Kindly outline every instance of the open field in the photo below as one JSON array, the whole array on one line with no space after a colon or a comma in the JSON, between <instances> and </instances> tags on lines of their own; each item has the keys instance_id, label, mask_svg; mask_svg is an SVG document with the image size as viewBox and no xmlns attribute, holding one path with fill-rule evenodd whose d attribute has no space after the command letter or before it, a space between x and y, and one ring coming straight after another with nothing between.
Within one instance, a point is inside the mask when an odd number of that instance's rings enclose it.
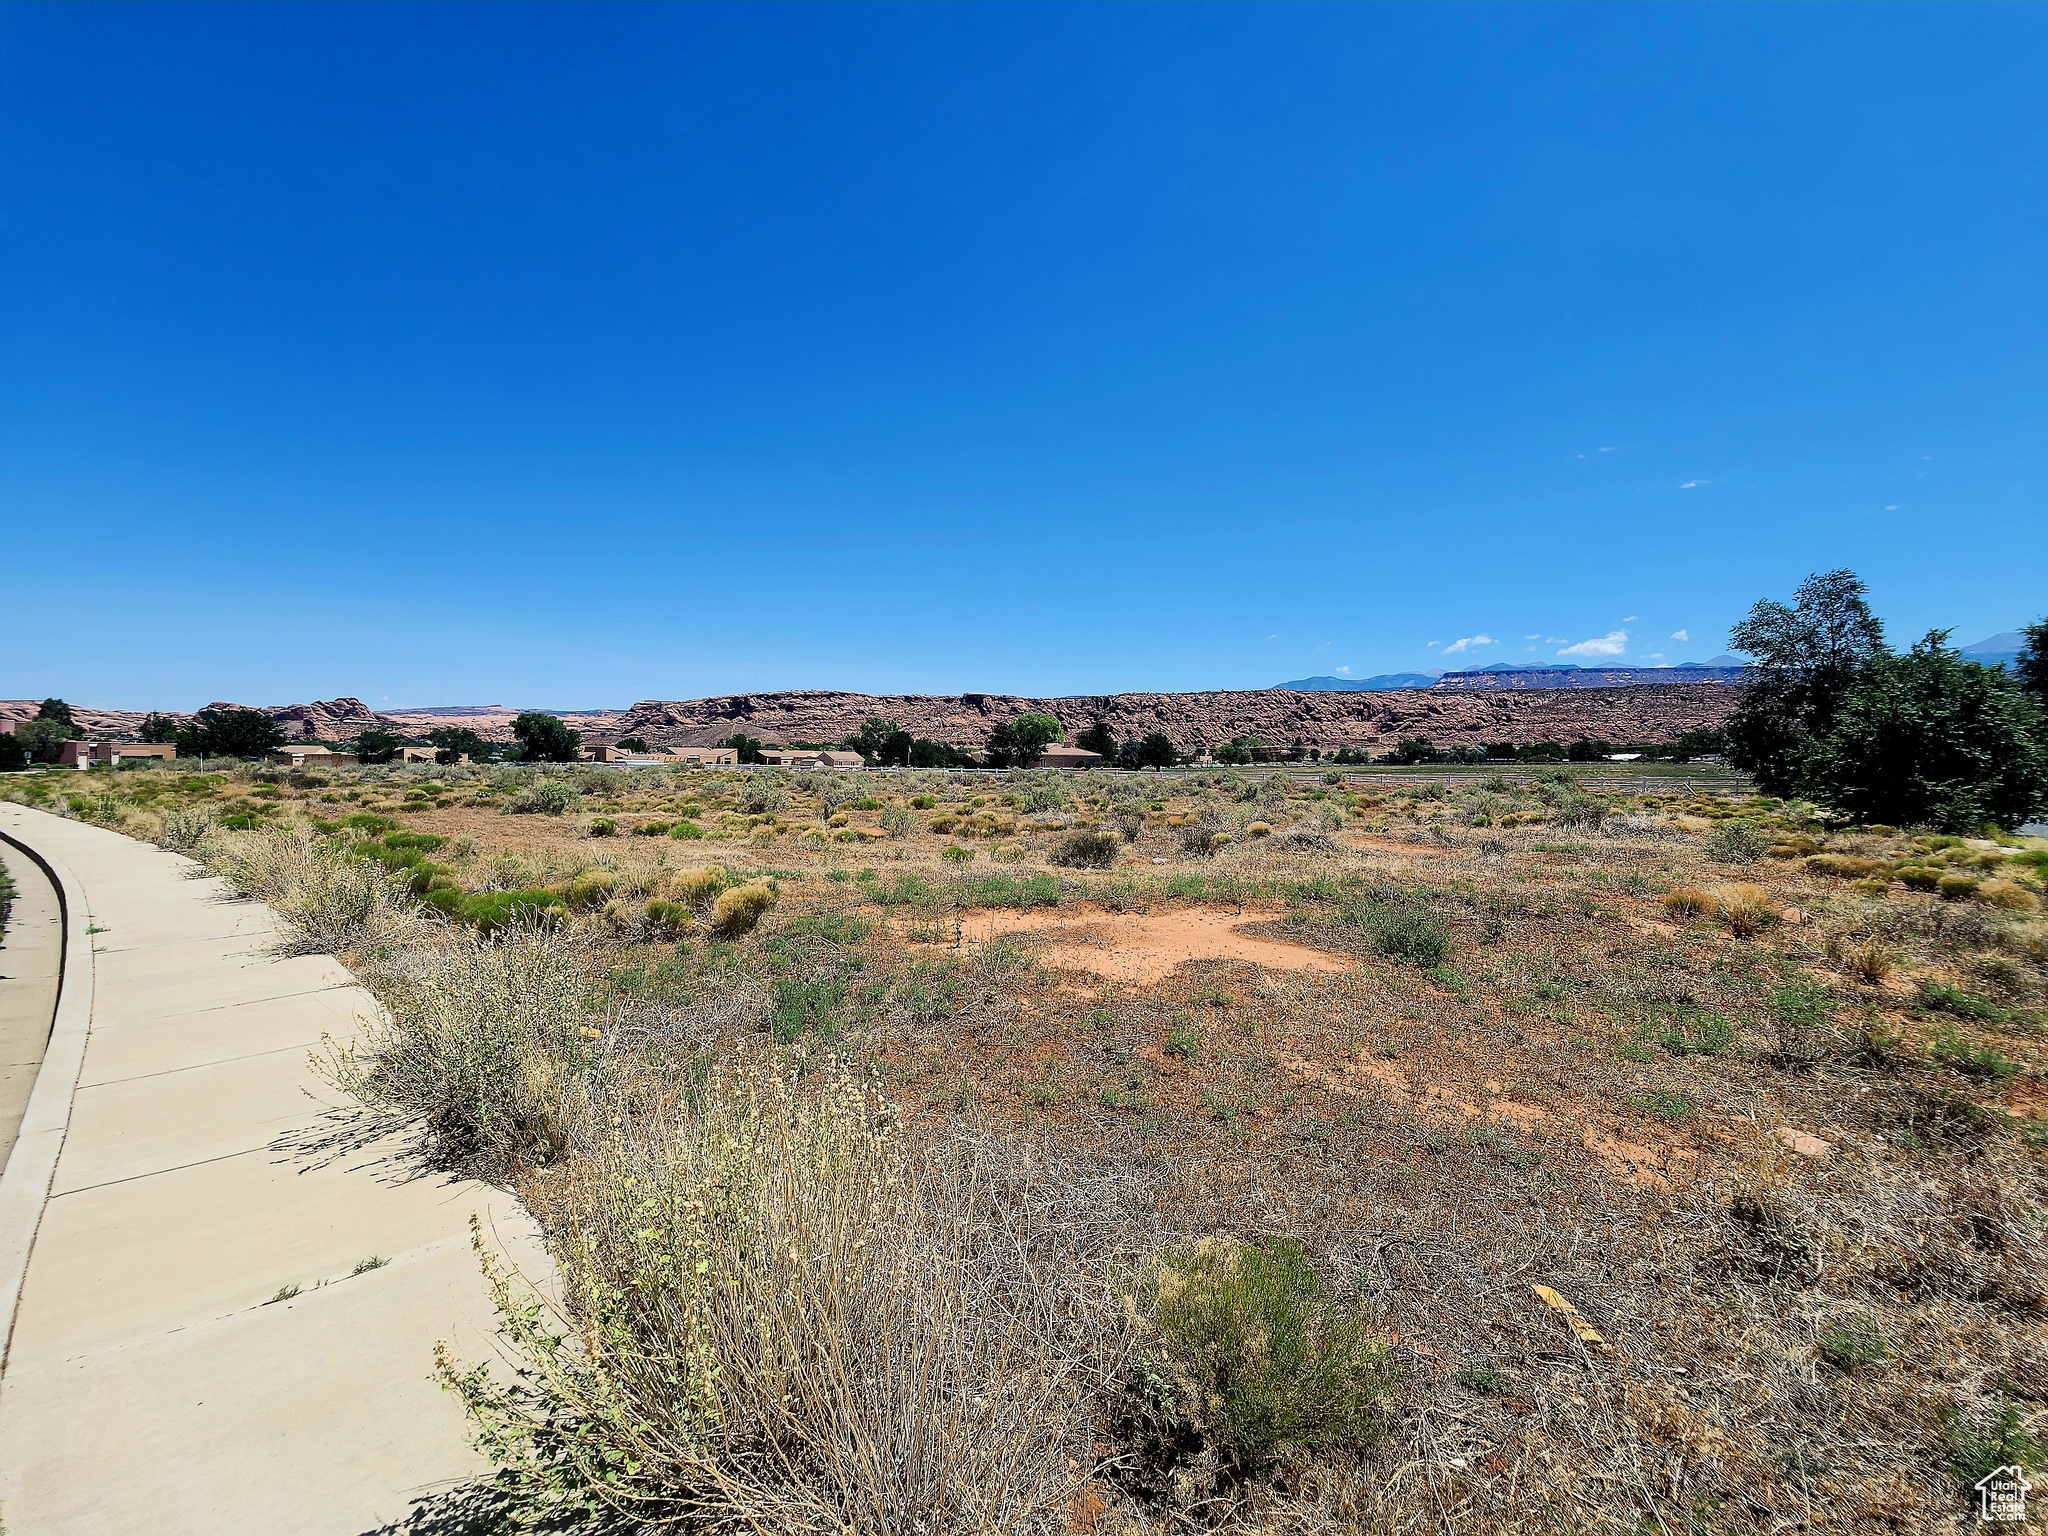
<instances>
[{"instance_id":1,"label":"open field","mask_svg":"<svg viewBox=\"0 0 2048 1536\"><path fill-rule=\"evenodd\" d=\"M1710 771L1221 770L1158 776L434 768L188 773L166 766L9 776L0 791L191 852L337 949L393 1010L383 1053L329 1069L381 1112L424 1117L440 1158L515 1187L548 1228L567 1275L567 1346L530 1321L508 1276L508 1350L532 1369L527 1397L445 1363L532 1503L593 1495L641 1520L799 1530L1733 1531L1962 1529L1970 1478L2034 1450L2047 1371L2044 845L1835 827ZM1267 1368L1284 1335L1234 1284L1299 1249L1310 1361L1346 1356L1342 1388L1307 1406Z\"/></svg>"}]
</instances>

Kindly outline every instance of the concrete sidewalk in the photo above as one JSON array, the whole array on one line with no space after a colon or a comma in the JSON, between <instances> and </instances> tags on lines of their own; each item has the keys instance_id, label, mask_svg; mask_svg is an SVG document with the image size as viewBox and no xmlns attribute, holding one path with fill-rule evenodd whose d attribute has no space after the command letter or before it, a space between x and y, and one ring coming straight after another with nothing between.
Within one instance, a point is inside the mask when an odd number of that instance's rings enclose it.
<instances>
[{"instance_id":1,"label":"concrete sidewalk","mask_svg":"<svg viewBox=\"0 0 2048 1536\"><path fill-rule=\"evenodd\" d=\"M188 878L191 862L105 830L12 805L0 805L0 827L67 873L87 910L66 915L95 929L85 977L66 972L65 989L90 988L90 1027L48 1194L38 1215L0 1387L0 1522L11 1536L51 1533L359 1536L405 1518L416 1500L482 1474L457 1403L432 1382L431 1346L445 1336L469 1359L489 1354L492 1312L468 1244L467 1220L476 1211L530 1275L547 1270L535 1225L510 1194L426 1170L404 1136L373 1137L308 1067L323 1032L346 1038L375 1003L332 957L275 957L278 922L265 906L233 900L217 880Z\"/></svg>"},{"instance_id":2,"label":"concrete sidewalk","mask_svg":"<svg viewBox=\"0 0 2048 1536\"><path fill-rule=\"evenodd\" d=\"M6 868L17 891L4 932L0 932L0 1167L10 1152L40 1066L53 1020L61 962L63 931L58 894L44 871L20 850L0 842L0 865Z\"/></svg>"}]
</instances>

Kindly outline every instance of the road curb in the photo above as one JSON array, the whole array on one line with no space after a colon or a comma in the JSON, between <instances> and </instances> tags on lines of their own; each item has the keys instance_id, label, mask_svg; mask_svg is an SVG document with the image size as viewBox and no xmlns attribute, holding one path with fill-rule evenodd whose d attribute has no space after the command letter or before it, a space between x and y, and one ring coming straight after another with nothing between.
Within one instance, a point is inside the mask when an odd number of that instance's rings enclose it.
<instances>
[{"instance_id":1,"label":"road curb","mask_svg":"<svg viewBox=\"0 0 2048 1536\"><path fill-rule=\"evenodd\" d=\"M82 1067L91 1020L94 972L90 917L82 885L64 862L35 845L24 816L34 813L9 805L0 837L40 867L56 889L63 931L57 1000L49 1039L13 1147L0 1178L0 1329L0 1372L4 1372L23 1283L70 1122L75 1091Z\"/></svg>"}]
</instances>

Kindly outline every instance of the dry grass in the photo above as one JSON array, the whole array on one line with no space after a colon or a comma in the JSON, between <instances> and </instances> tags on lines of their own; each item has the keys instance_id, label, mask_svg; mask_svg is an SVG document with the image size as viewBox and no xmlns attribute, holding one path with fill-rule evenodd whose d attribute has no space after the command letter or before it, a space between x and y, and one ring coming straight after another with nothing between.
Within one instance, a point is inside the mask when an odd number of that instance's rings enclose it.
<instances>
[{"instance_id":1,"label":"dry grass","mask_svg":"<svg viewBox=\"0 0 2048 1536\"><path fill-rule=\"evenodd\" d=\"M375 810L441 836L464 889L571 889L597 867L618 880L612 898L568 918L561 939L587 945L591 974L573 1009L579 1069L549 1079L591 1094L509 1160L559 1248L595 1222L604 1275L636 1274L623 1179L695 1188L693 1074L755 1061L818 1083L848 1061L921 1202L911 1227L955 1208L1039 1267L995 1287L996 1319L1036 1318L1030 1343L1070 1373L1055 1417L1026 1432L1019 1397L962 1449L1014 1444L1033 1519L1105 1532L1215 1527L1276 1532L1939 1530L1964 1516L1952 1447L1998 1421L2015 1386L2048 1378L2042 1298L2045 924L1972 897L2001 877L2031 895L2027 865L1905 833L1831 834L1798 808L1673 798L1586 813L1561 786L1313 801L1262 776L1072 785L1069 821L1128 834L1110 870L1039 869L1070 828L1038 827L1001 781L920 777L917 829L875 841L877 813L826 805L801 779L590 775L584 796L622 824L687 815L720 844L718 890L773 880L781 898L746 935L648 928L642 898L685 900L670 838L589 842L561 818L499 816L481 778L436 780L433 804L407 810L391 777L336 805L286 789L278 815ZM1401 1370L1376 1447L1282 1448L1267 1472L1227 1468L1211 1428L1185 1421L1183 1443L1140 1426L1116 1287L1170 1249L1291 1239L1332 1294L1359 1309ZM1260 936L1323 950L1334 972L1193 959L1143 984L1063 969L1050 940L973 941L976 908L1080 904L1112 914L1273 911ZM744 1507L691 1457L736 1457L762 1529L821 1529L844 1513L853 1475L771 1403L677 1453L660 1498ZM1380 953L1353 913L1377 906L1425 915L1448 947L1427 965ZM994 1326L917 1289L877 1337ZM804 1397L895 1446L922 1417L841 1402L823 1382ZM1876 895L1802 863L1818 853L1902 872ZM865 1476L901 1507L934 1464L911 1457ZM1954 901L1911 888L1917 858L1971 871ZM644 1322L571 1288L571 1346L606 1318ZM213 815L254 798L231 781L191 801ZM888 1259L958 1277L942 1244ZM757 786L781 797L772 826L742 817ZM1532 1293L1538 1283L1567 1299L1598 1345ZM1013 858L951 865L941 850L964 843ZM397 998L409 944L371 978ZM1000 1528L1009 1515L956 1504L946 1518ZM978 1206L953 1193L968 1169L987 1177ZM1221 841L1256 818L1275 835ZM958 1260L985 1275L995 1247ZM461 936L431 928L429 953Z\"/></svg>"},{"instance_id":2,"label":"dry grass","mask_svg":"<svg viewBox=\"0 0 2048 1536\"><path fill-rule=\"evenodd\" d=\"M744 1061L714 1069L686 1092L667 1094L568 1168L546 1193L568 1309L557 1322L480 1247L521 1378L505 1385L442 1354L442 1369L535 1510L583 1499L644 1521L796 1532L1036 1530L1070 1501L1088 1447L1088 1403L1117 1368L1114 1311L1075 1253L1047 1240L1044 1225L970 1143L911 1157L886 1102L843 1068L806 1087Z\"/></svg>"}]
</instances>

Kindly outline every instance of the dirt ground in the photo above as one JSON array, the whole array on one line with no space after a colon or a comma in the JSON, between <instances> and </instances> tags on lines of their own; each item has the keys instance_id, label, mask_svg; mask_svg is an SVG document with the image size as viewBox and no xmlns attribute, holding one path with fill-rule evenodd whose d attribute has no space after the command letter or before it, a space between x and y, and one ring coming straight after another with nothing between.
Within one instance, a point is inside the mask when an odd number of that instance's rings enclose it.
<instances>
[{"instance_id":1,"label":"dirt ground","mask_svg":"<svg viewBox=\"0 0 2048 1536\"><path fill-rule=\"evenodd\" d=\"M617 875L620 899L572 918L608 947L616 1001L695 1041L719 977L745 969L767 999L752 1027L789 1054L864 1058L921 1135L968 1122L1133 1181L1147 1193L1122 1219L1126 1257L1212 1232L1293 1235L1395 1341L1405 1380L1383 1444L1292 1461L1274 1477L1173 1508L1133 1481L1109 1427L1075 1526L1116 1530L1947 1531L1970 1523L1957 1471L2013 1410L2002 1451L2029 1450L2048 1376L2042 1164L2048 935L2033 910L2041 845L1830 826L1808 807L1724 795L1613 797L1591 818L1568 785L1476 784L1439 798L1250 771L1138 784L873 775L852 789L812 775L583 771L581 804L558 814L514 814L519 775L370 773L317 781L98 775L76 813L131 826L185 804L272 824L372 815L446 841L433 855L465 891L559 889L590 868ZM709 864L776 885L778 902L753 936L658 938L639 914L685 870ZM2020 892L2006 905L1915 890L1898 871L1953 869ZM1067 840L1092 831L1114 840L1107 869L1054 864ZM1806 862L1825 853L1870 866L1859 883ZM1712 842L1735 821L1757 832L1749 849Z\"/></svg>"}]
</instances>

